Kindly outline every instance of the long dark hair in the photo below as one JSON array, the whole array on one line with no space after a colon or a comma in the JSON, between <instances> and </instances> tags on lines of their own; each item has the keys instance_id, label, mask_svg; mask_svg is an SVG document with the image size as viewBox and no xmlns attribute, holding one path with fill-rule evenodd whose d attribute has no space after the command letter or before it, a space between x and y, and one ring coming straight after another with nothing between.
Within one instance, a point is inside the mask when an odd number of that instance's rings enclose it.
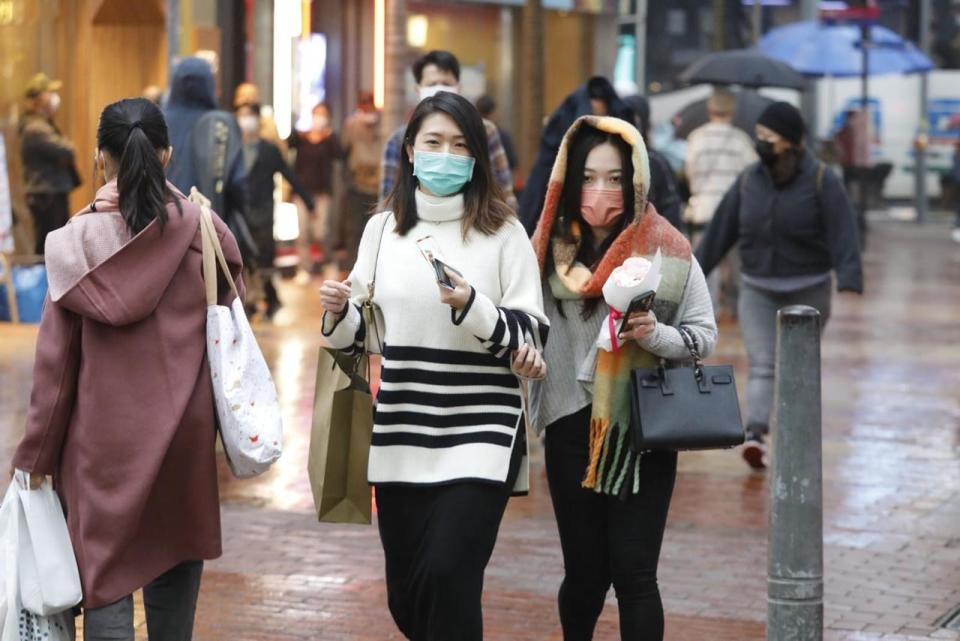
<instances>
[{"instance_id":1,"label":"long dark hair","mask_svg":"<svg viewBox=\"0 0 960 641\"><path fill-rule=\"evenodd\" d=\"M557 213L556 234L568 242L573 241L573 225L580 226L581 240L576 259L593 270L613 243L635 218L635 191L633 183L634 171L631 146L620 135L603 132L584 123L571 140L568 152L567 167ZM605 143L611 143L617 150L622 162L621 187L623 192L624 212L609 234L599 246L595 248L594 235L591 227L583 218L581 210L584 175L587 158L592 150ZM602 299L598 297L583 301L582 318L588 318ZM547 252L547 274L555 269L552 252Z\"/></svg>"},{"instance_id":2,"label":"long dark hair","mask_svg":"<svg viewBox=\"0 0 960 641\"><path fill-rule=\"evenodd\" d=\"M97 134L97 148L110 154L111 158L118 163L117 182L120 212L131 232L136 235L155 219L164 227L168 219L166 203L172 200L182 214L182 210L178 200L167 184L160 154L171 146L166 123L160 109L151 101L141 98L119 100L107 106L101 114Z\"/></svg>"},{"instance_id":3,"label":"long dark hair","mask_svg":"<svg viewBox=\"0 0 960 641\"><path fill-rule=\"evenodd\" d=\"M397 233L402 236L411 230L419 220L416 204L415 192L419 182L413 174L413 165L407 153L407 145L412 147L425 119L435 113L443 113L452 118L464 136L469 151L475 160L473 176L463 189L465 210L463 225L464 238L471 227L487 235L494 234L514 213L505 202L500 189L493 177L489 155L486 131L482 118L474 106L466 99L450 92L440 92L434 96L421 101L412 116L403 136L398 179L386 202L387 209L392 210L397 220Z\"/></svg>"}]
</instances>

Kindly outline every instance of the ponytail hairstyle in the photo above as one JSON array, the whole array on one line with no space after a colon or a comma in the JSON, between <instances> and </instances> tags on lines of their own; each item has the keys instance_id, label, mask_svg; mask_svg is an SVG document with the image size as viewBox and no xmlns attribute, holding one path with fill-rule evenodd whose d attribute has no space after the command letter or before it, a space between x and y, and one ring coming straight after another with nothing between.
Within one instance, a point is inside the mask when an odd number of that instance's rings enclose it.
<instances>
[{"instance_id":1,"label":"ponytail hairstyle","mask_svg":"<svg viewBox=\"0 0 960 641\"><path fill-rule=\"evenodd\" d=\"M119 100L107 106L101 114L97 134L97 148L107 152L118 165L117 185L119 194L119 208L122 216L131 232L136 235L157 218L162 229L168 219L166 202L173 201L182 215L182 207L167 183L160 155L171 146L167 126L161 111L152 101L141 98Z\"/></svg>"}]
</instances>

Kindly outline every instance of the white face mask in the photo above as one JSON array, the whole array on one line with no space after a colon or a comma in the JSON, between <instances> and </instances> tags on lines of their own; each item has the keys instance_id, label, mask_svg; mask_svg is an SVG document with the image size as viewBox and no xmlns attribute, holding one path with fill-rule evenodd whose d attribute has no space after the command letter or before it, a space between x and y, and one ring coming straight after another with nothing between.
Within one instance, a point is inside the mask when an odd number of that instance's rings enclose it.
<instances>
[{"instance_id":1,"label":"white face mask","mask_svg":"<svg viewBox=\"0 0 960 641\"><path fill-rule=\"evenodd\" d=\"M61 96L57 93L51 93L48 100L49 107L52 113L55 113L58 109L61 103Z\"/></svg>"},{"instance_id":2,"label":"white face mask","mask_svg":"<svg viewBox=\"0 0 960 641\"><path fill-rule=\"evenodd\" d=\"M327 128L329 124L329 119L325 117L321 116L313 116L313 125L314 129L318 130L322 130Z\"/></svg>"},{"instance_id":3,"label":"white face mask","mask_svg":"<svg viewBox=\"0 0 960 641\"><path fill-rule=\"evenodd\" d=\"M440 92L444 91L456 94L459 94L459 86L437 85L418 88L419 97L421 101L427 98L435 96Z\"/></svg>"},{"instance_id":4,"label":"white face mask","mask_svg":"<svg viewBox=\"0 0 960 641\"><path fill-rule=\"evenodd\" d=\"M259 132L259 123L256 116L242 116L238 118L238 125L243 132L249 134Z\"/></svg>"}]
</instances>

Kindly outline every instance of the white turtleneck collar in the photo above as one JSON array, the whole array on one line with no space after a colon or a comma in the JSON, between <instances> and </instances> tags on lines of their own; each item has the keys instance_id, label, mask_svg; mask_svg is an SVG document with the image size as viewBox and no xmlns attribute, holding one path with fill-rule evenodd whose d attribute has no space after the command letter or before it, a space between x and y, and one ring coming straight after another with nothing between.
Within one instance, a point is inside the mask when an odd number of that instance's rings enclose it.
<instances>
[{"instance_id":1,"label":"white turtleneck collar","mask_svg":"<svg viewBox=\"0 0 960 641\"><path fill-rule=\"evenodd\" d=\"M448 197L431 196L417 189L415 193L418 217L422 221L436 223L457 221L463 218L464 212L464 198L462 192Z\"/></svg>"}]
</instances>

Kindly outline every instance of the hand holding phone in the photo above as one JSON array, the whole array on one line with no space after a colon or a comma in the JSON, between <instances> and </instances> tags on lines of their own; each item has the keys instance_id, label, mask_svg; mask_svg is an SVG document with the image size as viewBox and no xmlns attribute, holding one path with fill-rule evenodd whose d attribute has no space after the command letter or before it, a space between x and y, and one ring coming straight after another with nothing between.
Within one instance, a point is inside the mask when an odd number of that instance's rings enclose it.
<instances>
[{"instance_id":1,"label":"hand holding phone","mask_svg":"<svg viewBox=\"0 0 960 641\"><path fill-rule=\"evenodd\" d=\"M655 301L656 295L656 291L648 291L632 299L624 315L624 319L628 319L634 314L646 312L651 310Z\"/></svg>"},{"instance_id":2,"label":"hand holding phone","mask_svg":"<svg viewBox=\"0 0 960 641\"><path fill-rule=\"evenodd\" d=\"M630 323L632 317L639 314L643 314L651 310L655 301L656 295L656 291L648 291L632 299L624 315L618 334L618 338L623 339L626 332L631 330Z\"/></svg>"}]
</instances>

